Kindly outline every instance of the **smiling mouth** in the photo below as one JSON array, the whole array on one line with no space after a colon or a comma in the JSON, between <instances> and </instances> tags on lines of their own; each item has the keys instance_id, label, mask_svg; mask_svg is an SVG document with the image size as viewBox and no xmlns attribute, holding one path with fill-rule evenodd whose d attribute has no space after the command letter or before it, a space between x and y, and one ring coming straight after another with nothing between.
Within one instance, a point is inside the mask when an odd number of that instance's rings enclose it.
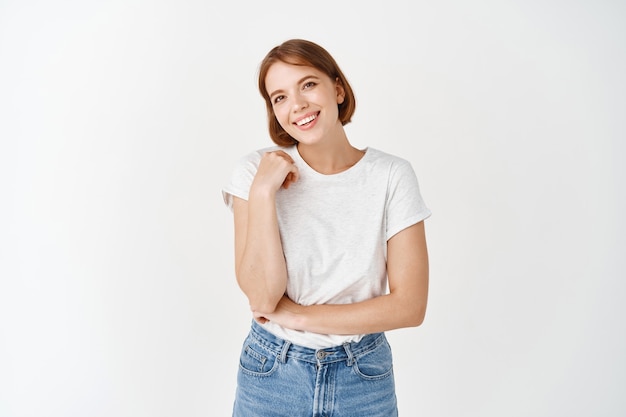
<instances>
[{"instance_id":1,"label":"smiling mouth","mask_svg":"<svg viewBox=\"0 0 626 417\"><path fill-rule=\"evenodd\" d=\"M317 114L314 114L299 120L295 122L296 125L301 127L309 124L315 120L318 117L319 113L315 113Z\"/></svg>"}]
</instances>

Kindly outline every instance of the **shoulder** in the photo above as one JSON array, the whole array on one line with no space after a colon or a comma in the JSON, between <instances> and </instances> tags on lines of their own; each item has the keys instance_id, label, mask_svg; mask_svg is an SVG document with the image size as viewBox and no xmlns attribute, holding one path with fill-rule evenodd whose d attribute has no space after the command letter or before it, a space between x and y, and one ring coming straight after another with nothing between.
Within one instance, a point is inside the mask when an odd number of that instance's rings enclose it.
<instances>
[{"instance_id":1,"label":"shoulder","mask_svg":"<svg viewBox=\"0 0 626 417\"><path fill-rule=\"evenodd\" d=\"M398 170L398 169L403 170L412 170L411 163L406 159L371 147L367 149L368 159L371 163L380 168L388 170L391 172Z\"/></svg>"},{"instance_id":2,"label":"shoulder","mask_svg":"<svg viewBox=\"0 0 626 417\"><path fill-rule=\"evenodd\" d=\"M376 148L368 147L366 152L370 155L371 159L389 163L407 163L409 162L405 159L396 155L385 152Z\"/></svg>"},{"instance_id":3,"label":"shoulder","mask_svg":"<svg viewBox=\"0 0 626 417\"><path fill-rule=\"evenodd\" d=\"M256 150L241 157L236 161L229 183L222 190L225 203L232 209L233 201L233 196L248 200L249 190L258 169L259 164L263 155L267 152L278 150L284 150L287 152L288 148L273 146Z\"/></svg>"}]
</instances>

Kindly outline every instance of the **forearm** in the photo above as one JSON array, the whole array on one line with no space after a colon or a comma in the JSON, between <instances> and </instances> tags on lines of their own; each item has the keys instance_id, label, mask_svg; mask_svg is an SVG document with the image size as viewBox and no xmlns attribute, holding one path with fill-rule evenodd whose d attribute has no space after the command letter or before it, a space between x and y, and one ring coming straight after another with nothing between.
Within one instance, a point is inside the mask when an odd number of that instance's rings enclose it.
<instances>
[{"instance_id":1,"label":"forearm","mask_svg":"<svg viewBox=\"0 0 626 417\"><path fill-rule=\"evenodd\" d=\"M282 299L276 314L267 316L270 320L274 320L285 327L317 333L328 334L362 334L386 331L398 328L419 326L423 321L427 304L426 293L416 298L398 293L394 293L351 304L326 304L306 306L297 305L286 297Z\"/></svg>"},{"instance_id":2,"label":"forearm","mask_svg":"<svg viewBox=\"0 0 626 417\"><path fill-rule=\"evenodd\" d=\"M428 260L423 221L403 230L392 237L388 242L387 270L389 289L389 294L373 298L365 301L349 304L327 304L304 306L296 304L286 296L282 296L274 312L265 315L264 311L252 309L255 317L273 321L287 328L325 334L361 334L385 331L405 327L414 327L420 325L424 319L428 295L429 271Z\"/></svg>"},{"instance_id":3,"label":"forearm","mask_svg":"<svg viewBox=\"0 0 626 417\"><path fill-rule=\"evenodd\" d=\"M279 232L274 200L274 195L267 193L251 192L248 202L246 237L246 242L241 259L237 267L237 277L240 287L248 298L252 310L267 312L273 312L276 305L285 292L287 280L286 265Z\"/></svg>"}]
</instances>

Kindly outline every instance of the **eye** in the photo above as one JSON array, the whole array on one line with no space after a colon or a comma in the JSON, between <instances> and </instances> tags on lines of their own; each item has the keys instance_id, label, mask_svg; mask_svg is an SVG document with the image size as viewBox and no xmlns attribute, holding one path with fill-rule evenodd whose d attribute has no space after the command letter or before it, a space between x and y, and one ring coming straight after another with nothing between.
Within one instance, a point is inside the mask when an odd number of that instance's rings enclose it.
<instances>
[{"instance_id":1,"label":"eye","mask_svg":"<svg viewBox=\"0 0 626 417\"><path fill-rule=\"evenodd\" d=\"M273 103L276 104L277 104L285 98L285 96L283 95L279 95L275 97L274 96Z\"/></svg>"},{"instance_id":2,"label":"eye","mask_svg":"<svg viewBox=\"0 0 626 417\"><path fill-rule=\"evenodd\" d=\"M313 87L317 84L316 83L312 81L309 81L305 83L303 87L304 89L308 89Z\"/></svg>"}]
</instances>

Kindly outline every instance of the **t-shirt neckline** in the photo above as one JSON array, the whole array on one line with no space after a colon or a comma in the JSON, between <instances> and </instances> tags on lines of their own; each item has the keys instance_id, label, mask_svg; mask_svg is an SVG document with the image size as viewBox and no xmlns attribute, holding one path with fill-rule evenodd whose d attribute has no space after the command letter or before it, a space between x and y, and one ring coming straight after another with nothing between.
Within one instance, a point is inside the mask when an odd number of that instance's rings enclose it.
<instances>
[{"instance_id":1,"label":"t-shirt neckline","mask_svg":"<svg viewBox=\"0 0 626 417\"><path fill-rule=\"evenodd\" d=\"M302 157L296 145L293 146L294 155L296 159L299 163L305 170L313 175L317 176L321 178L326 178L330 179L339 178L344 176L349 175L354 172L359 170L360 167L369 156L371 153L371 149L368 147L359 150L364 152L363 156L353 165L345 170L334 174L325 174L321 173L310 166Z\"/></svg>"}]
</instances>

